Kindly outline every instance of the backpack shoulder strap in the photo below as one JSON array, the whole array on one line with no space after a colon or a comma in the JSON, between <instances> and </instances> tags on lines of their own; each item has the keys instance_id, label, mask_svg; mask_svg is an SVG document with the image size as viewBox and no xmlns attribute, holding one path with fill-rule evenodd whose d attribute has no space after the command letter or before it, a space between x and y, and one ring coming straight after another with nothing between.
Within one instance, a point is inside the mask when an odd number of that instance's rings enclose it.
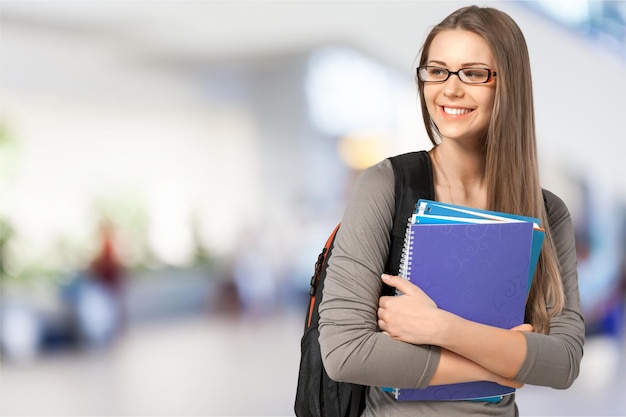
<instances>
[{"instance_id":1,"label":"backpack shoulder strap","mask_svg":"<svg viewBox=\"0 0 626 417\"><path fill-rule=\"evenodd\" d=\"M418 199L434 199L432 164L427 151L417 151L394 156L389 158L393 167L395 179L395 209L394 222L391 234L391 246L386 268L386 272L396 275L399 270L400 260L408 221L415 208L416 203Z\"/></svg>"},{"instance_id":2,"label":"backpack shoulder strap","mask_svg":"<svg viewBox=\"0 0 626 417\"><path fill-rule=\"evenodd\" d=\"M395 186L396 210L395 214L393 234L404 236L406 229L406 222L415 208L416 201L421 198L428 199L434 199L434 192L432 166L430 158L427 151L418 151L395 156L390 158L394 170L395 180Z\"/></svg>"}]
</instances>

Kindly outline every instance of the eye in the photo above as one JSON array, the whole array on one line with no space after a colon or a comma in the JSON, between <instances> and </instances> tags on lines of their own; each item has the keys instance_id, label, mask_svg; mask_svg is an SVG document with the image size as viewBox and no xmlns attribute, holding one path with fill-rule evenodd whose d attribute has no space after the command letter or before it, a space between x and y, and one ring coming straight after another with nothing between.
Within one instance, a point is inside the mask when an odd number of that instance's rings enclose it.
<instances>
[{"instance_id":1,"label":"eye","mask_svg":"<svg viewBox=\"0 0 626 417\"><path fill-rule=\"evenodd\" d=\"M447 74L447 70L443 68L437 67L427 67L429 76L438 77L446 76Z\"/></svg>"},{"instance_id":2,"label":"eye","mask_svg":"<svg viewBox=\"0 0 626 417\"><path fill-rule=\"evenodd\" d=\"M464 68L463 73L468 79L473 80L482 80L487 78L488 76L488 71L484 69L465 69Z\"/></svg>"}]
</instances>

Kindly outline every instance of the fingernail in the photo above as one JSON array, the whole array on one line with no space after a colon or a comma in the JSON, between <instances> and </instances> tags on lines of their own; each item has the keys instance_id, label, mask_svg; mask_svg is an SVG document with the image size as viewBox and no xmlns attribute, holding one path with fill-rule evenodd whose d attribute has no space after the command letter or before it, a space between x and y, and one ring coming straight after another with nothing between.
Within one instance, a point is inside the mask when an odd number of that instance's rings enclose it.
<instances>
[{"instance_id":1,"label":"fingernail","mask_svg":"<svg viewBox=\"0 0 626 417\"><path fill-rule=\"evenodd\" d=\"M381 277L384 280L388 280L392 277L390 275L386 274L382 274Z\"/></svg>"}]
</instances>

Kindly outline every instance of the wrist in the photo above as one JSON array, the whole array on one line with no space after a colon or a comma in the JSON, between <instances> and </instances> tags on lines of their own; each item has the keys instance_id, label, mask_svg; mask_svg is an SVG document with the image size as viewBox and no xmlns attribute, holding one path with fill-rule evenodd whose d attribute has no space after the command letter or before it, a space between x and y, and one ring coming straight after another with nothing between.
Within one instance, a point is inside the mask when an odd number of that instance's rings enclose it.
<instances>
[{"instance_id":1,"label":"wrist","mask_svg":"<svg viewBox=\"0 0 626 417\"><path fill-rule=\"evenodd\" d=\"M459 318L452 313L438 308L432 318L433 320L433 330L432 339L429 344L447 348L452 342L451 337L454 333L454 321Z\"/></svg>"}]
</instances>

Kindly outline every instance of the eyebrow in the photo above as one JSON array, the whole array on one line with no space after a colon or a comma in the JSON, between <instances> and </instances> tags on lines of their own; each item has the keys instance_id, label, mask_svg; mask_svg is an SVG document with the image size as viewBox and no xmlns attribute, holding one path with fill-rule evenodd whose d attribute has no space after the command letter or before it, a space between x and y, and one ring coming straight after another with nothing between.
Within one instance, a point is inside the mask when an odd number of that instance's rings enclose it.
<instances>
[{"instance_id":1,"label":"eyebrow","mask_svg":"<svg viewBox=\"0 0 626 417\"><path fill-rule=\"evenodd\" d=\"M467 67L480 66L484 66L490 68L491 66L483 62L470 62L461 64L461 68ZM429 60L428 63L431 64L435 64L440 65L445 67L449 66L444 62L442 61L433 60Z\"/></svg>"}]
</instances>

